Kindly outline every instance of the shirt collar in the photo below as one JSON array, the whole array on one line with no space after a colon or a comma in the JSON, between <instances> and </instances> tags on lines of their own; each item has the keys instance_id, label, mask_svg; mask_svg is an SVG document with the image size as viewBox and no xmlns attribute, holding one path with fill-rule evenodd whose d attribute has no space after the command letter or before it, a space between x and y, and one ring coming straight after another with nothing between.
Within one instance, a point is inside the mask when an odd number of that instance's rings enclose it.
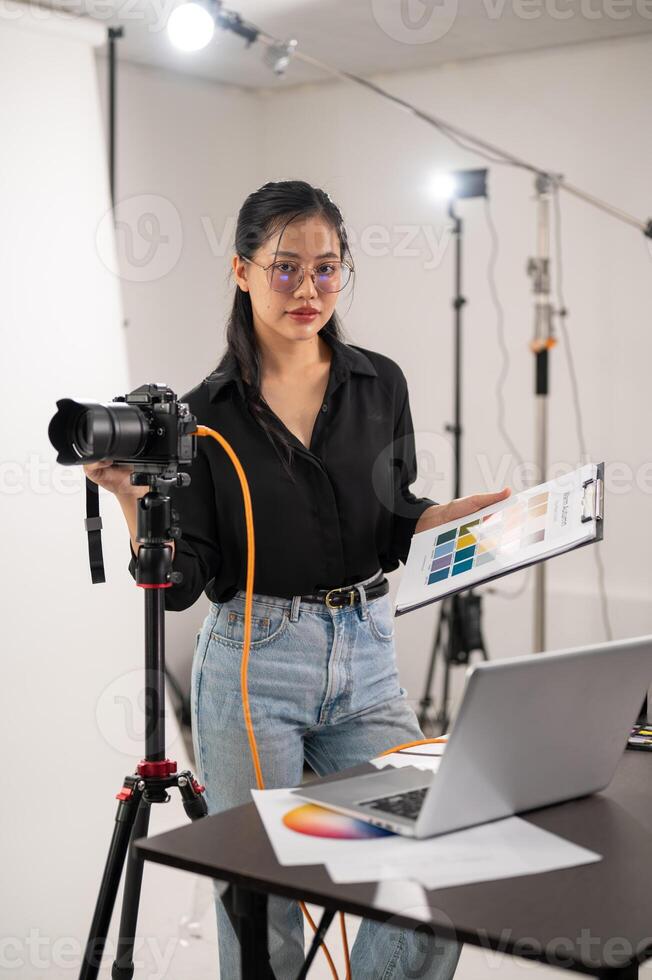
<instances>
[{"instance_id":1,"label":"shirt collar","mask_svg":"<svg viewBox=\"0 0 652 980\"><path fill-rule=\"evenodd\" d=\"M377 376L377 372L371 361L362 351L331 336L322 335L324 340L330 345L333 351L333 373L338 382L346 380L351 373L373 376ZM245 394L240 370L236 358L228 349L218 368L206 379L208 386L210 401L214 401L220 391L230 382L234 382L243 398Z\"/></svg>"}]
</instances>

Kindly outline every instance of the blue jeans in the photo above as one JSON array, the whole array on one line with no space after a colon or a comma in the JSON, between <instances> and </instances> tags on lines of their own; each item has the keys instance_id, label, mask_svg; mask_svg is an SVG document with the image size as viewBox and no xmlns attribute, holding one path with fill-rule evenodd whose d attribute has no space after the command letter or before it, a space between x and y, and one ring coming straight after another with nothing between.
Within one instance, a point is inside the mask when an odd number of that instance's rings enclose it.
<instances>
[{"instance_id":1,"label":"blue jeans","mask_svg":"<svg viewBox=\"0 0 652 980\"><path fill-rule=\"evenodd\" d=\"M394 745L424 737L398 678L393 637L393 614L389 594L368 601L361 583L360 604L331 610L326 605L254 594L248 684L252 718L266 788L293 787L301 784L304 758L318 775L326 775L368 760ZM198 637L192 669L192 704L194 745L200 778L204 785L210 815L251 801L250 790L256 783L243 717L240 681L240 668L246 594L240 590L228 603L212 604ZM420 935L406 929L364 919L351 952L352 980L400 980L411 978L446 980L454 975L461 948L457 941ZM270 895L268 906L270 959L277 980L294 980L304 960L304 918L297 902ZM215 887L221 980L237 980L241 976L239 943Z\"/></svg>"}]
</instances>

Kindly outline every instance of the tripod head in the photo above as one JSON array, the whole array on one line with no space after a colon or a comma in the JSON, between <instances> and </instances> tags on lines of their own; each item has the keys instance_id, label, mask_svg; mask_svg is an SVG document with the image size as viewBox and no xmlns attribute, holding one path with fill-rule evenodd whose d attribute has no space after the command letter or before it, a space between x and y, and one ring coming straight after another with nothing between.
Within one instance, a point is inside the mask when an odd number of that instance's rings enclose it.
<instances>
[{"instance_id":1,"label":"tripod head","mask_svg":"<svg viewBox=\"0 0 652 980\"><path fill-rule=\"evenodd\" d=\"M181 582L183 578L181 572L171 572L173 552L169 542L180 538L182 530L178 524L179 514L171 506L171 499L167 491L171 483L179 487L187 487L190 482L190 475L186 473L176 473L172 480L161 475L141 472L133 472L130 482L134 485L149 485L149 492L137 500L137 537L140 547L138 551L136 569L136 585L146 588L166 588Z\"/></svg>"}]
</instances>

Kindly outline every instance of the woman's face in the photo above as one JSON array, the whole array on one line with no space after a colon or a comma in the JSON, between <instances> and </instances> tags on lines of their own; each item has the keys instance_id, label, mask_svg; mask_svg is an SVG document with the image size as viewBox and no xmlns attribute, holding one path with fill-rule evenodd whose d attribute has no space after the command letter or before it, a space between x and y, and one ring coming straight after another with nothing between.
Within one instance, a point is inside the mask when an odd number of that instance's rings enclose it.
<instances>
[{"instance_id":1,"label":"woman's face","mask_svg":"<svg viewBox=\"0 0 652 980\"><path fill-rule=\"evenodd\" d=\"M320 217L311 217L290 222L281 233L275 233L251 256L255 263L246 262L237 254L233 259L234 273L238 287L250 293L253 312L254 328L261 339L272 343L276 340L297 341L308 340L314 337L328 321L334 311L339 293L320 291L315 287L309 272L329 259L340 259L340 244L336 231ZM304 267L305 273L301 283L294 292L282 293L271 289L264 267L279 261L287 261ZM301 319L291 316L290 312L311 306L318 313L311 319Z\"/></svg>"}]
</instances>

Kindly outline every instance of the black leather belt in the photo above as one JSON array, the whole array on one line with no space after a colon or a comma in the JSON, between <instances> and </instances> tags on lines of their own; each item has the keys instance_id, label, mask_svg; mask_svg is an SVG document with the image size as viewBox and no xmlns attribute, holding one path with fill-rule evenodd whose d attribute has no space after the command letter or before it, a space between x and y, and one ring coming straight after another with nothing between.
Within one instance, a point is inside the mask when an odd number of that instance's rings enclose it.
<instances>
[{"instance_id":1,"label":"black leather belt","mask_svg":"<svg viewBox=\"0 0 652 980\"><path fill-rule=\"evenodd\" d=\"M360 593L356 585L349 585L328 590L322 589L313 594L301 595L301 601L323 603L330 608L340 608L344 606L360 604ZM383 576L376 581L364 586L365 596L370 601L389 592L389 581Z\"/></svg>"}]
</instances>

